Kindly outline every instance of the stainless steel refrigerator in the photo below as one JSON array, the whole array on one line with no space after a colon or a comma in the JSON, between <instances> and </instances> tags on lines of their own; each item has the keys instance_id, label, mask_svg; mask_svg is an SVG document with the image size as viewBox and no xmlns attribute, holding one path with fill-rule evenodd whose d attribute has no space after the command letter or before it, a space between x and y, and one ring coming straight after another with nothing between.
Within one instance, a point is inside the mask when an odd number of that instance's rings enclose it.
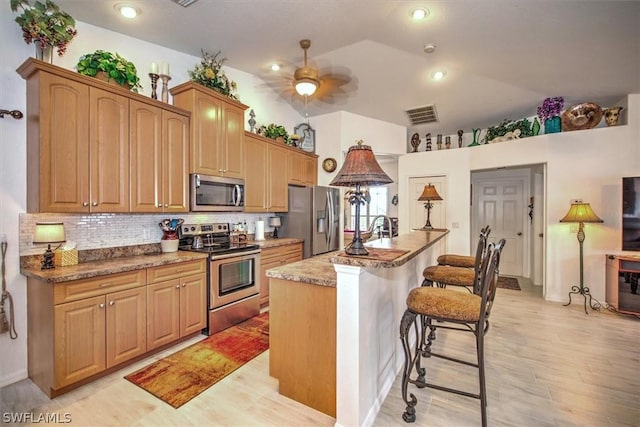
<instances>
[{"instance_id":1,"label":"stainless steel refrigerator","mask_svg":"<svg viewBox=\"0 0 640 427\"><path fill-rule=\"evenodd\" d=\"M278 234L282 237L291 237L303 239L303 257L305 258L339 249L339 189L319 186L309 187L295 187L289 186L289 212L281 216L281 227Z\"/></svg>"}]
</instances>

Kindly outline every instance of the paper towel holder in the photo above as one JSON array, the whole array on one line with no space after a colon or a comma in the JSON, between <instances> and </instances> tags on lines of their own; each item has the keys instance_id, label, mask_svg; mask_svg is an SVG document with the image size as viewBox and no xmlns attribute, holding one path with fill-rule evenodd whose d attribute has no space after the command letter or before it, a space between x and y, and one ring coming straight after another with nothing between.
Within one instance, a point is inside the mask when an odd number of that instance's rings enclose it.
<instances>
[{"instance_id":1,"label":"paper towel holder","mask_svg":"<svg viewBox=\"0 0 640 427\"><path fill-rule=\"evenodd\" d=\"M274 227L272 235L273 238L278 238L277 229L277 228L281 226L281 222L280 217L275 216L277 217L270 217L269 220L269 226Z\"/></svg>"}]
</instances>

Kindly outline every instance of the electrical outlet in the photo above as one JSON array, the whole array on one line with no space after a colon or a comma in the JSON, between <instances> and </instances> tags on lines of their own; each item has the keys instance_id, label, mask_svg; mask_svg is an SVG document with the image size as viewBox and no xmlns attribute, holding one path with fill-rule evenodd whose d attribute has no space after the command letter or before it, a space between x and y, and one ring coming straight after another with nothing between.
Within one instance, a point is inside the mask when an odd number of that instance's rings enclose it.
<instances>
[{"instance_id":1,"label":"electrical outlet","mask_svg":"<svg viewBox=\"0 0 640 427\"><path fill-rule=\"evenodd\" d=\"M151 238L151 231L147 229L144 229L143 232L143 238L146 240L150 240Z\"/></svg>"},{"instance_id":2,"label":"electrical outlet","mask_svg":"<svg viewBox=\"0 0 640 427\"><path fill-rule=\"evenodd\" d=\"M452 226L451 224L452 229L458 229L459 227L459 222L452 222Z\"/></svg>"}]
</instances>

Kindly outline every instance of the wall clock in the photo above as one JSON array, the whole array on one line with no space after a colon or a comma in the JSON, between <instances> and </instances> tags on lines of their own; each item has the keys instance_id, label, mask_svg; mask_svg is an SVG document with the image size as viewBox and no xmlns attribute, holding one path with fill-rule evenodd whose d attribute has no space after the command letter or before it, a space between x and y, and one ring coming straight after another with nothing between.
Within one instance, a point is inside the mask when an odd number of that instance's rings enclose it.
<instances>
[{"instance_id":1,"label":"wall clock","mask_svg":"<svg viewBox=\"0 0 640 427\"><path fill-rule=\"evenodd\" d=\"M312 153L315 153L315 130L311 128L309 124L303 123L294 128L294 133L300 136L300 140L298 142L298 146L304 151Z\"/></svg>"},{"instance_id":2,"label":"wall clock","mask_svg":"<svg viewBox=\"0 0 640 427\"><path fill-rule=\"evenodd\" d=\"M336 170L337 166L337 161L333 158L325 158L322 163L322 166L325 171L330 173Z\"/></svg>"}]
</instances>

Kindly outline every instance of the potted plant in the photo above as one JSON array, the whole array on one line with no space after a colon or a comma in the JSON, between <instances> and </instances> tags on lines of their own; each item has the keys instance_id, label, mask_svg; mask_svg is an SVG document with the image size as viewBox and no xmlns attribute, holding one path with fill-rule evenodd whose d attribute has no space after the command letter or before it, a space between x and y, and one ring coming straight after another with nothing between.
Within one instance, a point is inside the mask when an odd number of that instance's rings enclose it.
<instances>
[{"instance_id":1,"label":"potted plant","mask_svg":"<svg viewBox=\"0 0 640 427\"><path fill-rule=\"evenodd\" d=\"M83 75L100 78L106 81L114 80L117 84L127 88L136 93L142 88L135 65L118 54L100 50L96 50L95 52L83 55L79 60L76 66L76 70Z\"/></svg>"},{"instance_id":2,"label":"potted plant","mask_svg":"<svg viewBox=\"0 0 640 427\"><path fill-rule=\"evenodd\" d=\"M221 68L227 58L219 58L221 51L219 51L213 55L201 50L202 54L201 62L195 66L194 70L187 71L192 81L214 90L232 99L237 100L238 98L234 93L237 89L237 85L235 81L229 79Z\"/></svg>"},{"instance_id":3,"label":"potted plant","mask_svg":"<svg viewBox=\"0 0 640 427\"><path fill-rule=\"evenodd\" d=\"M49 61L51 60L50 55L52 48L56 48L59 56L64 54L68 45L77 33L75 26L75 20L68 14L60 9L59 6L50 0L44 2L36 1L32 7L27 0L10 0L10 6L12 11L17 12L19 8L23 12L15 18L15 22L19 24L22 30L24 39L27 44L36 43L36 57L43 60L45 51L49 50Z\"/></svg>"},{"instance_id":4,"label":"potted plant","mask_svg":"<svg viewBox=\"0 0 640 427\"><path fill-rule=\"evenodd\" d=\"M289 145L289 136L284 126L272 123L267 126L263 126L259 129L258 133L268 138L274 139Z\"/></svg>"},{"instance_id":5,"label":"potted plant","mask_svg":"<svg viewBox=\"0 0 640 427\"><path fill-rule=\"evenodd\" d=\"M561 132L561 121L560 114L564 105L564 101L563 97L554 97L550 98L546 98L543 102L537 109L537 114L541 122L543 122L545 126L545 133L552 133Z\"/></svg>"}]
</instances>

